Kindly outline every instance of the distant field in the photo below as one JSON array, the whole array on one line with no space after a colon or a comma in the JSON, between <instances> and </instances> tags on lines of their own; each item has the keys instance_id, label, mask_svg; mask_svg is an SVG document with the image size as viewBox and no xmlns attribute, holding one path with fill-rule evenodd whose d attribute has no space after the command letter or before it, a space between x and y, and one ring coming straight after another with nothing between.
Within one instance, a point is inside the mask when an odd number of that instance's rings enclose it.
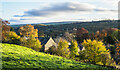
<instances>
[{"instance_id":1,"label":"distant field","mask_svg":"<svg viewBox=\"0 0 120 70\"><path fill-rule=\"evenodd\" d=\"M51 69L52 67L52 70L55 69L60 69L58 70L64 69L68 69L66 70L71 69L69 70L73 69L88 70L110 70L110 69L103 67L95 65L91 65L83 63L77 61L64 58L63 57L55 56L43 53L34 51L34 50L21 46L12 44L7 44L3 43L3 44L0 44L1 45L2 45L2 62L3 68L41 68L46 70L47 69Z\"/></svg>"}]
</instances>

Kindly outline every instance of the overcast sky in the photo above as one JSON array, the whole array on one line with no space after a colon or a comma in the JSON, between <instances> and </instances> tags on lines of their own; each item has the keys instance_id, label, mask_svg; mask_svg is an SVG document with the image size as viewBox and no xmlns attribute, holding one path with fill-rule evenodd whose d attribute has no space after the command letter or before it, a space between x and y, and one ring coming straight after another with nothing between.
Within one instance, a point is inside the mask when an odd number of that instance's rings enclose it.
<instances>
[{"instance_id":1,"label":"overcast sky","mask_svg":"<svg viewBox=\"0 0 120 70\"><path fill-rule=\"evenodd\" d=\"M2 0L0 4L0 15L3 17L0 17L1 18L5 20L9 20L11 23L12 24L16 24L33 23L38 23L53 22L70 21L87 21L94 20L111 19L116 19L118 18L117 14L118 2L120 0L63 0L65 1L59 0L28 0L19 0L21 1L13 0Z\"/></svg>"}]
</instances>

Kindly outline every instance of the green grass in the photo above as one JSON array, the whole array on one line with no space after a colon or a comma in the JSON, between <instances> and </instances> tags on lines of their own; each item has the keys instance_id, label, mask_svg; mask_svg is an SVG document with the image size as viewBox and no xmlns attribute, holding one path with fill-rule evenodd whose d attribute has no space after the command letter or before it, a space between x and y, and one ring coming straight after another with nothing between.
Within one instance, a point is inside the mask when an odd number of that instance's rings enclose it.
<instances>
[{"instance_id":1,"label":"green grass","mask_svg":"<svg viewBox=\"0 0 120 70\"><path fill-rule=\"evenodd\" d=\"M29 48L22 46L11 44L7 44L3 43L3 44L0 44L1 45L2 45L2 67L5 68L34 68L49 69L61 69L59 70L64 69L79 69L83 70L81 69L88 70L86 69L91 70L106 70L109 68L102 67L95 65L83 63L73 60L68 59L58 56L56 56L52 55L39 52L37 52Z\"/></svg>"}]
</instances>

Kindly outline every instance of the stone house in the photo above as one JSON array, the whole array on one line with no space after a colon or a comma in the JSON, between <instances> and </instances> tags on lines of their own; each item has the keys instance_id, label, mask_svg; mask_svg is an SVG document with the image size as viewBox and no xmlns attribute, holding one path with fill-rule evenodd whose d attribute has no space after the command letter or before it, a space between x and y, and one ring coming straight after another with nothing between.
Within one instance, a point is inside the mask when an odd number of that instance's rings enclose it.
<instances>
[{"instance_id":1,"label":"stone house","mask_svg":"<svg viewBox=\"0 0 120 70\"><path fill-rule=\"evenodd\" d=\"M81 44L78 44L78 52L85 50L85 46L84 48Z\"/></svg>"},{"instance_id":2,"label":"stone house","mask_svg":"<svg viewBox=\"0 0 120 70\"><path fill-rule=\"evenodd\" d=\"M57 49L57 44L55 42L52 38L53 37L41 37L37 39L41 40L40 41L42 45L42 50L40 50L44 52L47 51L50 47L55 46Z\"/></svg>"}]
</instances>

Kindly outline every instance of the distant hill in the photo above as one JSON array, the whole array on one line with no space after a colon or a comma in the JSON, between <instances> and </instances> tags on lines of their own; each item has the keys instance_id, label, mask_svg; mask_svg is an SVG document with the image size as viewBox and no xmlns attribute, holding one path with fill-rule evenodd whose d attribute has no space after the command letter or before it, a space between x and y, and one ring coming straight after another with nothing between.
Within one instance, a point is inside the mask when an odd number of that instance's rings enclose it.
<instances>
[{"instance_id":1,"label":"distant hill","mask_svg":"<svg viewBox=\"0 0 120 70\"><path fill-rule=\"evenodd\" d=\"M30 23L28 24L35 25L39 24L44 25L57 25L66 24L70 24L74 22L77 22L75 21L70 21L66 22L54 22L42 23ZM27 24L8 24L11 26L15 28L18 27L26 25Z\"/></svg>"},{"instance_id":2,"label":"distant hill","mask_svg":"<svg viewBox=\"0 0 120 70\"><path fill-rule=\"evenodd\" d=\"M51 21L51 23L37 24L31 24L35 26L34 27L38 29L38 30L43 32L47 35L54 37L61 35L63 35L66 31L70 31L68 32L72 33L74 28L77 28L75 29L83 27L89 31L89 33L94 32L95 34L96 31L105 29L110 28L118 28L118 20L101 20L103 21L98 21L84 22L76 22L78 21L74 22L56 22L52 23ZM15 27L15 31L18 35L19 34L18 30L20 26L23 26L23 24L21 25L11 25L14 29ZM50 25L45 25L48 24ZM26 25L25 23L24 25Z\"/></svg>"},{"instance_id":3,"label":"distant hill","mask_svg":"<svg viewBox=\"0 0 120 70\"><path fill-rule=\"evenodd\" d=\"M107 68L95 65L89 64L78 62L74 60L67 59L62 57L52 55L43 53L41 52L37 52L29 48L22 46L11 44L7 44L3 43L3 44L0 44L1 45L2 45L2 67L5 68L41 68L46 70L47 69L52 68L52 70L55 69L55 70L57 69L61 70L62 69L70 70L72 69L87 70L110 70Z\"/></svg>"}]
</instances>

